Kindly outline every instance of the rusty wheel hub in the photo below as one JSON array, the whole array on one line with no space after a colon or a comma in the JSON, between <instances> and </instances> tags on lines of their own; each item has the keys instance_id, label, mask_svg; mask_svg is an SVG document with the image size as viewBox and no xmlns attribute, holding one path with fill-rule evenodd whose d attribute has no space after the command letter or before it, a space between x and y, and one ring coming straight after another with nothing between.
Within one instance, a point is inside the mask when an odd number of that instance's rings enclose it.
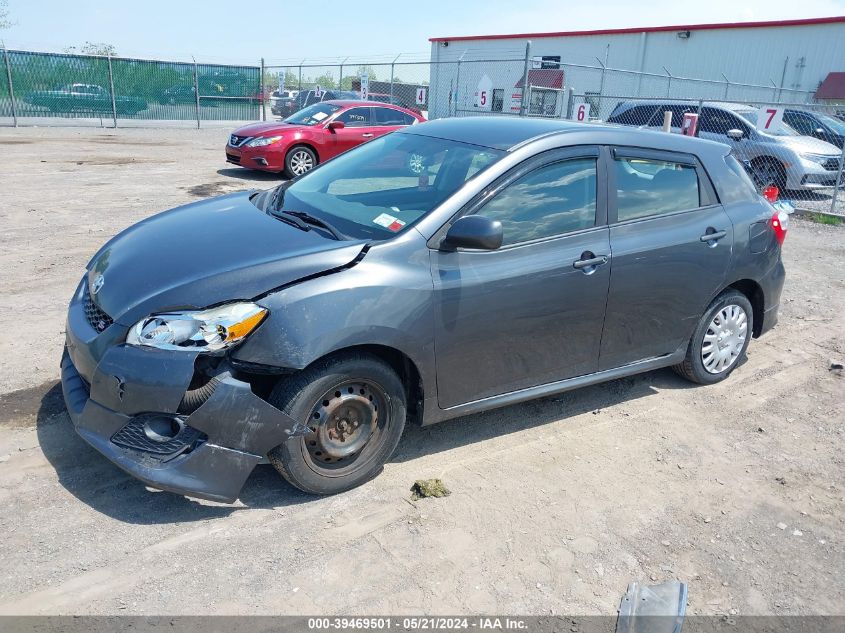
<instances>
[{"instance_id":1,"label":"rusty wheel hub","mask_svg":"<svg viewBox=\"0 0 845 633\"><path fill-rule=\"evenodd\" d=\"M365 382L356 381L343 384L326 393L316 404L312 410L309 425L310 432L305 438L307 448L312 459L319 463L338 463L351 462L362 450L378 431L379 410L384 407L384 397L379 389Z\"/></svg>"}]
</instances>

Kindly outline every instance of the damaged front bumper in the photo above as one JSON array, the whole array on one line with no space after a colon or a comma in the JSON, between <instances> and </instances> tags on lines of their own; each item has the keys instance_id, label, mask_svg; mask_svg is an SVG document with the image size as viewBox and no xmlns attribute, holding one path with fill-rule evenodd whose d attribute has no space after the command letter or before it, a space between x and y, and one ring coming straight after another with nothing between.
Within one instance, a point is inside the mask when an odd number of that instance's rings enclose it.
<instances>
[{"instance_id":1,"label":"damaged front bumper","mask_svg":"<svg viewBox=\"0 0 845 633\"><path fill-rule=\"evenodd\" d=\"M91 327L72 303L68 318L66 347L61 364L61 380L66 405L76 431L88 443L125 471L152 487L177 493L222 502L234 502L252 470L272 448L305 431L303 426L253 393L250 384L223 373L216 377L216 387L210 397L190 414L179 413L180 405L194 375L197 353L138 348L113 341L103 350L98 349L116 323L100 335Z\"/></svg>"}]
</instances>

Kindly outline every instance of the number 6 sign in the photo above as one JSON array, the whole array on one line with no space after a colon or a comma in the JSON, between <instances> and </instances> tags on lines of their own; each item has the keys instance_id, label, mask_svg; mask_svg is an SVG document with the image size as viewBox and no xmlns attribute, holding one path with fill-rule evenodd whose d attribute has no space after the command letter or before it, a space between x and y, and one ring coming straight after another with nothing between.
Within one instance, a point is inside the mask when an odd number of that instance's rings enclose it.
<instances>
[{"instance_id":1,"label":"number 6 sign","mask_svg":"<svg viewBox=\"0 0 845 633\"><path fill-rule=\"evenodd\" d=\"M783 119L784 109L776 106L762 106L757 113L757 129L764 132L774 132L780 128Z\"/></svg>"},{"instance_id":2,"label":"number 6 sign","mask_svg":"<svg viewBox=\"0 0 845 633\"><path fill-rule=\"evenodd\" d=\"M585 102L577 105L574 111L571 119L580 122L589 122L590 110L590 104Z\"/></svg>"}]
</instances>

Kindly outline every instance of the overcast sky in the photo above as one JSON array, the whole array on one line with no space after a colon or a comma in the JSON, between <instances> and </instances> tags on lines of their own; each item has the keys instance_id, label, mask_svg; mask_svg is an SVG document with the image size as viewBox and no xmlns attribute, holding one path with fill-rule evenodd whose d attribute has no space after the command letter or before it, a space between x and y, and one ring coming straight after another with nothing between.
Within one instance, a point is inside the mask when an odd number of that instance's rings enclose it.
<instances>
[{"instance_id":1,"label":"overcast sky","mask_svg":"<svg viewBox=\"0 0 845 633\"><path fill-rule=\"evenodd\" d=\"M0 37L8 48L58 51L90 41L113 44L119 54L146 57L219 61L256 63L262 57L271 60L373 56L390 56L400 53L428 53L428 37L567 30L820 17L845 14L845 0L710 0L703 2L668 0L462 0L406 2L396 0L296 1L265 0L259 4L226 0L145 0L136 3L117 0L8 0L9 17L16 24L0 33Z\"/></svg>"}]
</instances>

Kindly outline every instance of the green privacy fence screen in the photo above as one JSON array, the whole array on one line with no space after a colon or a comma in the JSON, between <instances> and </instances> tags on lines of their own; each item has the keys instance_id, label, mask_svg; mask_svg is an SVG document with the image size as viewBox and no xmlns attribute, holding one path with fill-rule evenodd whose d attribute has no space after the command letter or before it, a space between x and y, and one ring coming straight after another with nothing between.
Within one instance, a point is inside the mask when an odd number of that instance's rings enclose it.
<instances>
[{"instance_id":1,"label":"green privacy fence screen","mask_svg":"<svg viewBox=\"0 0 845 633\"><path fill-rule=\"evenodd\" d=\"M261 88L260 83L260 67L189 63L110 57L44 53L2 49L0 63L0 117L55 117L154 120L254 120L260 119Z\"/></svg>"}]
</instances>

